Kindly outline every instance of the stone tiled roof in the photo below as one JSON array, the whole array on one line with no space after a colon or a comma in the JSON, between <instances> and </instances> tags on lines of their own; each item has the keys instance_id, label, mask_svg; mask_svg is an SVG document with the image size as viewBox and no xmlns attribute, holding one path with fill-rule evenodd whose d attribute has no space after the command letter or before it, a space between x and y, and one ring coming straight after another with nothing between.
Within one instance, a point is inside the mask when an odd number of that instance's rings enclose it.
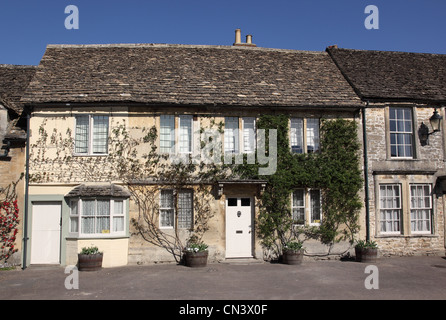
<instances>
[{"instance_id":1,"label":"stone tiled roof","mask_svg":"<svg viewBox=\"0 0 446 320\"><path fill-rule=\"evenodd\" d=\"M327 51L361 98L367 100L376 100L422 102L435 102L442 103L446 102L446 55L442 54L415 53L383 51L368 51L328 47Z\"/></svg>"},{"instance_id":2,"label":"stone tiled roof","mask_svg":"<svg viewBox=\"0 0 446 320\"><path fill-rule=\"evenodd\" d=\"M107 197L126 198L130 198L130 192L126 190L122 187L114 184L100 185L87 185L83 184L76 187L69 192L66 197L70 198L75 197Z\"/></svg>"},{"instance_id":3,"label":"stone tiled roof","mask_svg":"<svg viewBox=\"0 0 446 320\"><path fill-rule=\"evenodd\" d=\"M14 111L17 115L21 114L23 109L23 105L20 100L25 90L35 73L36 66L8 65L0 64L0 102L10 109Z\"/></svg>"},{"instance_id":4,"label":"stone tiled roof","mask_svg":"<svg viewBox=\"0 0 446 320\"><path fill-rule=\"evenodd\" d=\"M49 45L38 67L36 76L30 84L22 101L30 104L53 103L129 102L150 105L183 105L252 106L358 106L361 102L326 52L314 52L290 50L225 46L169 45L158 44L118 44L114 45Z\"/></svg>"}]
</instances>

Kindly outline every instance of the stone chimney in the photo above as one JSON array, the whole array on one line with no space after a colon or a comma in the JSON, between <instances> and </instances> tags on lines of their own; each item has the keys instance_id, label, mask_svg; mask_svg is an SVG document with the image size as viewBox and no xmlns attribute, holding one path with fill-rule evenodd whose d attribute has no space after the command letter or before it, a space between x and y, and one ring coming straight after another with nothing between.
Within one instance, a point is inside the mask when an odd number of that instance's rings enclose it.
<instances>
[{"instance_id":1,"label":"stone chimney","mask_svg":"<svg viewBox=\"0 0 446 320\"><path fill-rule=\"evenodd\" d=\"M246 35L246 43L242 43L241 40L241 29L236 29L235 32L235 41L233 45L236 46L241 46L256 47L256 45L252 43L252 35Z\"/></svg>"}]
</instances>

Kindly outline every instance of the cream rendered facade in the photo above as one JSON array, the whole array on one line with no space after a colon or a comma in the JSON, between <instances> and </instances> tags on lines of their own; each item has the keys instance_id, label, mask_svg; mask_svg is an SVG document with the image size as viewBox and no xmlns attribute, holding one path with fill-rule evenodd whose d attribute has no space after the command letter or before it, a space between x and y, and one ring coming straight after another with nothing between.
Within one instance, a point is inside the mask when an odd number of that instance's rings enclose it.
<instances>
[{"instance_id":1,"label":"cream rendered facade","mask_svg":"<svg viewBox=\"0 0 446 320\"><path fill-rule=\"evenodd\" d=\"M30 141L31 151L30 170L29 203L30 211L29 218L31 223L33 204L54 201L61 203L61 241L60 264L65 265L72 265L77 263L77 255L83 247L94 245L104 252L103 267L111 267L129 264L140 264L164 262L175 262L173 256L164 248L151 244L138 235L131 221L140 218L140 212L137 204L130 198L125 200L125 233L117 237L107 233L92 236L84 235L72 235L70 227L70 214L72 205L67 195L75 188L82 184L92 186L96 185L113 184L124 187L123 182L107 173L106 155L78 156L69 150L65 154L56 150L63 144L58 144L57 139L74 138L76 117L83 115L107 116L109 120L109 135L113 134L113 128L123 125L132 137L141 138L148 128L155 127L160 133L160 115L168 114L175 115L177 129L179 115L193 115L193 153L200 149L200 130L210 128L219 130L223 149L225 139L224 130L225 116L238 117L241 129L243 117L257 118L261 114L261 110L233 110L226 112L215 110L208 110L173 107L167 108L153 108L149 111L140 108L120 106L106 107L97 107L45 107L35 108L30 121L31 136ZM262 186L262 182L230 180L206 185L212 196L207 199L212 214L202 240L209 245L209 261L219 261L229 258L252 258L264 260L267 256L255 231ZM287 112L291 118L315 119L340 117L360 121L358 111L317 109L311 110L300 110L296 108ZM229 225L227 214L240 214L239 210L232 211L228 204L236 199L240 202L249 200L250 216L245 225L245 231L237 226L237 219L232 229ZM310 241L307 247L309 255L327 254L328 248L316 241ZM245 250L241 253L227 251L229 244L236 242L242 232L245 237ZM173 228L161 229L167 235L174 235L178 233L184 243L189 235L188 229L178 229L176 223ZM153 193L155 199L159 199L161 190L171 187L147 182L144 187L149 192ZM349 245L345 243L336 244L330 253L337 255L348 250ZM44 159L39 154L39 140L48 133ZM84 169L76 165L76 157L92 160L94 165L89 164ZM150 145L143 143L137 147L139 156L150 150ZM187 187L199 196L198 185L191 184ZM67 156L64 161L47 162L46 160L60 159ZM159 133L155 144L159 151L160 139ZM243 138L240 134L239 138L242 145Z\"/></svg>"}]
</instances>

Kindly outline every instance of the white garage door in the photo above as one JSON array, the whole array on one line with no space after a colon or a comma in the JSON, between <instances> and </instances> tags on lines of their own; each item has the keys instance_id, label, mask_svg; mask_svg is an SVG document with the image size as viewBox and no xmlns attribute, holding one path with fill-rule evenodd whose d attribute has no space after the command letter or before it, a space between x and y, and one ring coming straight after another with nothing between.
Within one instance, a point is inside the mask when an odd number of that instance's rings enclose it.
<instances>
[{"instance_id":1,"label":"white garage door","mask_svg":"<svg viewBox=\"0 0 446 320\"><path fill-rule=\"evenodd\" d=\"M32 227L31 250L31 264L60 264L60 243L61 221L61 202L35 202L32 206Z\"/></svg>"}]
</instances>

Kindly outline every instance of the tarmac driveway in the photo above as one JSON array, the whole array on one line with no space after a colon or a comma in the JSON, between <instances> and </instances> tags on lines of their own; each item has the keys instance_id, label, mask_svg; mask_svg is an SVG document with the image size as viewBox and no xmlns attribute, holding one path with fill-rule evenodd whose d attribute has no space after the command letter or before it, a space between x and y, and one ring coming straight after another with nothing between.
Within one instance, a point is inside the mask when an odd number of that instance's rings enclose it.
<instances>
[{"instance_id":1,"label":"tarmac driveway","mask_svg":"<svg viewBox=\"0 0 446 320\"><path fill-rule=\"evenodd\" d=\"M367 264L349 261L330 260L320 261L305 261L299 266L266 263L244 264L214 263L204 268L193 268L172 264L116 267L89 272L66 271L64 267L56 266L32 266L24 270L0 271L0 300L45 299L56 300L107 300L111 299L124 300L249 300L301 300L326 299L346 300L369 299L417 299L442 300L446 299L446 258L437 257L405 257L381 258L367 270Z\"/></svg>"}]
</instances>

